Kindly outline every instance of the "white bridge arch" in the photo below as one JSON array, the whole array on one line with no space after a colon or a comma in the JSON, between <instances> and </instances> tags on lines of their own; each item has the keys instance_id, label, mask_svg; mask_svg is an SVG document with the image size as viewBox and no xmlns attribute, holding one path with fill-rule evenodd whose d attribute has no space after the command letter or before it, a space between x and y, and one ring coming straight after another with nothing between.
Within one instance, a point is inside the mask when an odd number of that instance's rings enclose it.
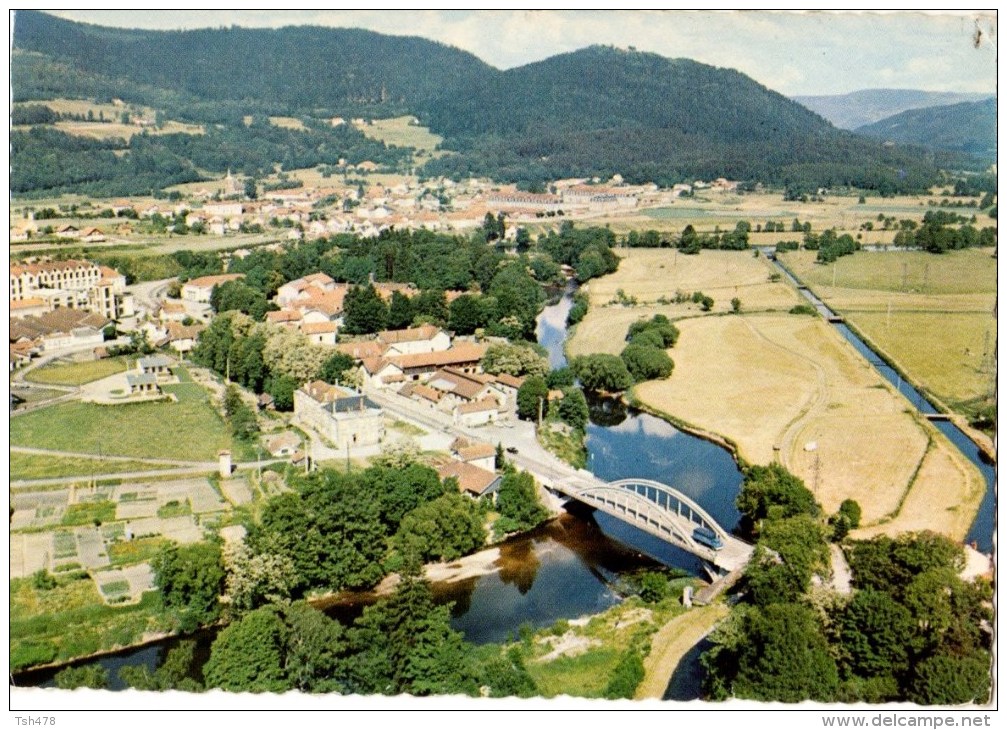
<instances>
[{"instance_id":1,"label":"white bridge arch","mask_svg":"<svg viewBox=\"0 0 1007 730\"><path fill-rule=\"evenodd\" d=\"M695 541L692 534L695 527L706 527L716 534L722 542L727 542L731 536L710 515L691 499L677 490L659 482L646 479L623 479L600 486L589 486L578 490L575 496L578 500L620 517L648 531L676 543L692 552L707 554L711 549Z\"/></svg>"}]
</instances>

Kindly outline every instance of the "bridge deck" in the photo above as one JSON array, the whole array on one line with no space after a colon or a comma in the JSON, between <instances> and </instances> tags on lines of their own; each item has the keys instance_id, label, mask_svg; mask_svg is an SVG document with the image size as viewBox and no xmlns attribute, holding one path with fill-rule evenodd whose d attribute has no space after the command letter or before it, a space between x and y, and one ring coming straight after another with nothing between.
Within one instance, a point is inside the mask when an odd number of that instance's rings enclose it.
<instances>
[{"instance_id":1,"label":"bridge deck","mask_svg":"<svg viewBox=\"0 0 1007 730\"><path fill-rule=\"evenodd\" d=\"M724 547L717 550L695 543L691 538L692 531L700 524L687 516L664 509L652 502L653 510L660 510L660 521L630 505L617 505L591 495L591 492L611 486L588 472L579 470L577 475L555 480L552 484L553 489L602 511L624 520L637 527L705 560L721 571L729 573L742 568L748 563L754 550L753 546L717 527ZM690 537L682 539L683 534Z\"/></svg>"}]
</instances>

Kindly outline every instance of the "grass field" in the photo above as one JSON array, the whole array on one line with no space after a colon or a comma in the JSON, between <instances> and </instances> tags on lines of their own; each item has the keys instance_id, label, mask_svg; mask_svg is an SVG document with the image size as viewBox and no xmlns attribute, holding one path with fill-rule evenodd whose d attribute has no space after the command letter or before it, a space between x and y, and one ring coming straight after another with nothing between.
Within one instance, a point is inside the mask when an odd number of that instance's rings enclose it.
<instances>
[{"instance_id":1,"label":"grass field","mask_svg":"<svg viewBox=\"0 0 1007 730\"><path fill-rule=\"evenodd\" d=\"M859 253L839 259L834 266L816 266L812 252L793 252L782 257L785 263L827 303L902 369L914 381L952 408L968 414L972 405L987 395L993 383L997 327L993 314L997 293L996 264L988 249L970 249L937 256L921 252Z\"/></svg>"},{"instance_id":2,"label":"grass field","mask_svg":"<svg viewBox=\"0 0 1007 730\"><path fill-rule=\"evenodd\" d=\"M129 359L124 357L115 357L100 360L81 362L63 362L57 361L31 371L25 375L25 379L37 383L55 385L76 386L95 381L126 370L132 365Z\"/></svg>"},{"instance_id":3,"label":"grass field","mask_svg":"<svg viewBox=\"0 0 1007 730\"><path fill-rule=\"evenodd\" d=\"M11 420L10 444L64 451L134 457L162 458L192 461L214 461L220 449L231 449L236 453L237 444L232 443L228 428L209 402L207 393L202 387L190 381L164 387L164 391L178 396L178 402L151 402L106 406L84 403L66 403L29 413Z\"/></svg>"},{"instance_id":4,"label":"grass field","mask_svg":"<svg viewBox=\"0 0 1007 730\"><path fill-rule=\"evenodd\" d=\"M624 346L624 337L632 321L661 313L673 319L701 315L700 306L690 302L682 304L658 304L659 299L672 300L679 289L689 294L700 290L715 300L712 313L730 312L732 298L741 299L743 311L786 311L803 300L792 288L781 282L770 281L773 270L763 257L755 258L748 252L704 251L698 255L688 256L669 249L619 249L620 265L615 273L589 282L586 288L590 295L591 305L587 316L577 327L575 336L569 341L568 350L571 356L600 352L618 354ZM632 307L611 304L620 289L628 296L635 297L640 304Z\"/></svg>"},{"instance_id":5,"label":"grass field","mask_svg":"<svg viewBox=\"0 0 1007 730\"><path fill-rule=\"evenodd\" d=\"M367 136L383 141L387 144L402 147L412 147L425 153L432 158L441 157L444 153L435 149L442 142L443 138L431 132L428 128L410 123L415 117L409 116L387 119L375 120L370 124L361 125L356 127Z\"/></svg>"},{"instance_id":6,"label":"grass field","mask_svg":"<svg viewBox=\"0 0 1007 730\"><path fill-rule=\"evenodd\" d=\"M624 234L633 229L655 229L663 232L678 233L689 223L701 231L712 231L717 225L723 230L732 229L738 220L748 220L752 226L751 243L755 245L772 245L781 240L800 239L801 234L790 233L792 221L810 222L814 231L818 232L830 228L861 235L861 243L890 244L895 236L895 230L883 231L877 220L877 215L893 216L899 220L908 218L919 221L928 209L941 207L928 205L932 201L939 202L943 195L902 196L884 199L867 197L864 204L859 203L859 195L830 195L820 202L785 201L781 191L767 191L743 194L699 190L694 198L679 198L667 203L637 210L628 215L623 213L595 218L596 222L609 225L618 234ZM756 232L756 227L765 225L768 221L783 222L786 230L779 233ZM975 208L947 208L966 215L977 214L980 226L994 223ZM860 226L866 223L878 226L879 230L861 231Z\"/></svg>"},{"instance_id":7,"label":"grass field","mask_svg":"<svg viewBox=\"0 0 1007 730\"><path fill-rule=\"evenodd\" d=\"M75 476L88 479L93 474L107 474L140 471L153 471L168 466L139 461L109 461L105 460L30 454L13 451L9 452L10 480L42 479Z\"/></svg>"},{"instance_id":8,"label":"grass field","mask_svg":"<svg viewBox=\"0 0 1007 730\"><path fill-rule=\"evenodd\" d=\"M170 619L164 614L158 594L147 593L139 604L112 608L105 605L93 581L83 574L78 578L63 578L57 587L49 590L39 590L33 587L31 579L15 579L10 581L10 609L9 626L10 670L14 671L30 665L77 657L134 643L150 631L162 631L171 627Z\"/></svg>"}]
</instances>

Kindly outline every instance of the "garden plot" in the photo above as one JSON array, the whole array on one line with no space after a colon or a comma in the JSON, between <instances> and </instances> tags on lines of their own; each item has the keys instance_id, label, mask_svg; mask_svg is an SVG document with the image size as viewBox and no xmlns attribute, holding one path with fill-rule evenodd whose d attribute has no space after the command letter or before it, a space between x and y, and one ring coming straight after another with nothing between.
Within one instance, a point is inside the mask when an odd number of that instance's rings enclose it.
<instances>
[{"instance_id":1,"label":"garden plot","mask_svg":"<svg viewBox=\"0 0 1007 730\"><path fill-rule=\"evenodd\" d=\"M41 569L49 568L50 559L53 554L53 536L49 533L33 533L29 534L10 534L10 578L17 578L27 577Z\"/></svg>"},{"instance_id":2,"label":"garden plot","mask_svg":"<svg viewBox=\"0 0 1007 730\"><path fill-rule=\"evenodd\" d=\"M221 511L226 509L228 505L213 488L206 479L185 481L193 513L201 513Z\"/></svg>"},{"instance_id":3,"label":"garden plot","mask_svg":"<svg viewBox=\"0 0 1007 730\"><path fill-rule=\"evenodd\" d=\"M173 518L161 518L153 517L140 519L130 523L129 527L134 537L162 536L183 544L198 542L204 538L204 531L196 522L195 518L191 515L172 517Z\"/></svg>"},{"instance_id":4,"label":"garden plot","mask_svg":"<svg viewBox=\"0 0 1007 730\"><path fill-rule=\"evenodd\" d=\"M242 478L221 480L220 485L221 489L225 496L233 505L238 506L251 502L253 498L252 492L246 479Z\"/></svg>"},{"instance_id":5,"label":"garden plot","mask_svg":"<svg viewBox=\"0 0 1007 730\"><path fill-rule=\"evenodd\" d=\"M78 561L85 569L92 569L104 567L111 564L105 548L105 543L100 528L94 527L87 528L77 528L75 532Z\"/></svg>"},{"instance_id":6,"label":"garden plot","mask_svg":"<svg viewBox=\"0 0 1007 730\"><path fill-rule=\"evenodd\" d=\"M149 564L144 563L124 568L93 572L91 576L94 581L103 600L109 604L134 603L140 600L144 592L154 590L154 574Z\"/></svg>"}]
</instances>

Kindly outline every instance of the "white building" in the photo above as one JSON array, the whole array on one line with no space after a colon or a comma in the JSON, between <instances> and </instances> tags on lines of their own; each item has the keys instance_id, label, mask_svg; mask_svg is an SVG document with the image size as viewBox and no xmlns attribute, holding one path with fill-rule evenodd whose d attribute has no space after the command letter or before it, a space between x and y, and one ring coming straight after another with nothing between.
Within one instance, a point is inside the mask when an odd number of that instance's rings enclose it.
<instances>
[{"instance_id":1,"label":"white building","mask_svg":"<svg viewBox=\"0 0 1007 730\"><path fill-rule=\"evenodd\" d=\"M319 380L307 384L294 392L294 423L311 428L337 449L378 444L384 439L383 411L363 395L353 390L328 384Z\"/></svg>"}]
</instances>

